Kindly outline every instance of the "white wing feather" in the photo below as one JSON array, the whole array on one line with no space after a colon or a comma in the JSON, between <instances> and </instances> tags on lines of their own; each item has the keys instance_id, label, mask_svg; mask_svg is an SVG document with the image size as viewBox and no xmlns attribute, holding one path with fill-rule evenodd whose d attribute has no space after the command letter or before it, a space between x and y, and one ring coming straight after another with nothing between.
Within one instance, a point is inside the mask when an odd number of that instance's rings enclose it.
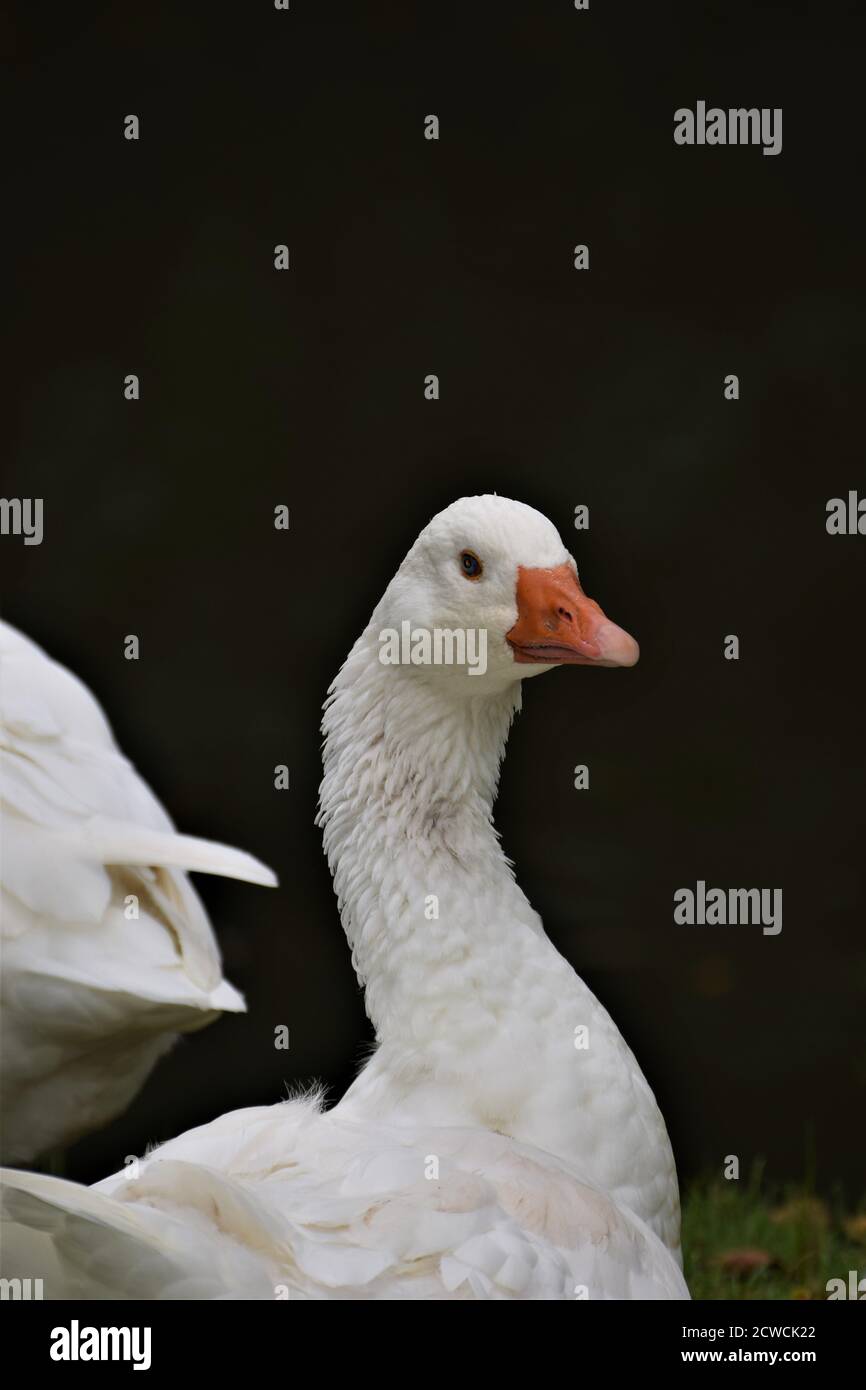
<instances>
[{"instance_id":1,"label":"white wing feather","mask_svg":"<svg viewBox=\"0 0 866 1390\"><path fill-rule=\"evenodd\" d=\"M266 885L277 882L270 869L240 850L177 833L157 798L116 746L102 710L85 686L22 634L0 622L0 932L2 936L2 1072L3 1150L13 1162L26 1161L105 1122L127 1104L178 1032L204 1027L222 1010L243 1011L243 998L222 977L220 955L204 908L184 870L197 870Z\"/></svg>"}]
</instances>

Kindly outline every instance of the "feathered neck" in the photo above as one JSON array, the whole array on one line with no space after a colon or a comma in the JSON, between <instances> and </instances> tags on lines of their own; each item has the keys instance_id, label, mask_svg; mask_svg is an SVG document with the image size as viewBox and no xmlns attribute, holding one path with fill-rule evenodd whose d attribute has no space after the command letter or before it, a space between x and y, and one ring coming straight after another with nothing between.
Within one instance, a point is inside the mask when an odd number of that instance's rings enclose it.
<instances>
[{"instance_id":1,"label":"feathered neck","mask_svg":"<svg viewBox=\"0 0 866 1390\"><path fill-rule=\"evenodd\" d=\"M495 942L480 897L497 899L499 923L510 908L524 929L538 930L537 919L516 884L492 822L492 809L510 724L520 705L520 682L476 695L468 693L473 678L424 668L380 664L375 614L329 689L322 726L325 739L318 819L354 966L366 989L367 1009L380 1037L408 1025L417 1032L420 997L443 992L431 982L431 971L440 977L449 959L481 954L488 944L501 952L502 938Z\"/></svg>"}]
</instances>

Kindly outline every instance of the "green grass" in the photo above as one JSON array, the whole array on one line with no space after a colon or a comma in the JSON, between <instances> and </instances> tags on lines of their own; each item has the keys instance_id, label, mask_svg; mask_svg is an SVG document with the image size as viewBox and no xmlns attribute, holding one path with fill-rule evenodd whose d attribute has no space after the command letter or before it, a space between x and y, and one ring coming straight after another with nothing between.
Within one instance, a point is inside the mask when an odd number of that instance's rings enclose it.
<instances>
[{"instance_id":1,"label":"green grass","mask_svg":"<svg viewBox=\"0 0 866 1390\"><path fill-rule=\"evenodd\" d=\"M683 1237L685 1272L693 1299L827 1299L826 1281L840 1277L847 1283L849 1270L857 1270L860 1278L866 1276L866 1207L847 1211L837 1199L824 1200L802 1185L773 1188L764 1183L762 1165L756 1165L748 1180L706 1180L692 1184L683 1202ZM735 1252L751 1251L767 1261L762 1267L747 1269Z\"/></svg>"}]
</instances>

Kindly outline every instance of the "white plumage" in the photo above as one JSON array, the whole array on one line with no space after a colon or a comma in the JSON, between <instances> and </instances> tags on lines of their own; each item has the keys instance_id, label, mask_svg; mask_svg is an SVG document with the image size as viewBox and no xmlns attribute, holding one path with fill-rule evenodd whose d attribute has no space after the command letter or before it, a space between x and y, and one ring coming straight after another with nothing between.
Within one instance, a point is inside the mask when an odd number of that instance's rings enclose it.
<instances>
[{"instance_id":1,"label":"white plumage","mask_svg":"<svg viewBox=\"0 0 866 1390\"><path fill-rule=\"evenodd\" d=\"M101 709L84 684L6 623L0 625L0 925L2 929L0 972L2 1147L6 1161L27 1162L104 1124L127 1105L178 1033L201 1028L224 1011L244 1011L244 999L222 976L219 954L204 908L183 870L196 869L264 884L276 882L269 869L242 851L177 834L163 808L117 747Z\"/></svg>"},{"instance_id":2,"label":"white plumage","mask_svg":"<svg viewBox=\"0 0 866 1390\"><path fill-rule=\"evenodd\" d=\"M561 664L630 665L637 645L581 593L573 561L549 521L529 507L497 497L463 499L432 520L407 556L331 688L326 706L324 768L319 816L343 922L377 1035L378 1049L338 1106L325 1113L316 1097L231 1114L158 1148L132 1175L118 1175L89 1190L35 1175L6 1175L6 1274L44 1274L47 1297L422 1298L687 1298L679 1257L679 1207L674 1162L662 1118L640 1068L606 1012L551 944L500 848L491 818L499 767L524 677ZM471 676L466 666L383 665L380 636L408 621L412 630L483 628L487 641L486 671ZM576 1030L586 1030L589 1047L575 1048Z\"/></svg>"}]
</instances>

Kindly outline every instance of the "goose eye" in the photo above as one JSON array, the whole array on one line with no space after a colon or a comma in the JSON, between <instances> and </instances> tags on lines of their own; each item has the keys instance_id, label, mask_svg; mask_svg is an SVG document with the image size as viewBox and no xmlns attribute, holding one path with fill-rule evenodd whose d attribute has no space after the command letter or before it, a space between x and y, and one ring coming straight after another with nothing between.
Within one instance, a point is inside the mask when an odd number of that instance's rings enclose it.
<instances>
[{"instance_id":1,"label":"goose eye","mask_svg":"<svg viewBox=\"0 0 866 1390\"><path fill-rule=\"evenodd\" d=\"M472 551L464 550L460 556L460 563L462 571L465 577L469 579L478 579L481 575L483 571L483 565L479 558Z\"/></svg>"}]
</instances>

